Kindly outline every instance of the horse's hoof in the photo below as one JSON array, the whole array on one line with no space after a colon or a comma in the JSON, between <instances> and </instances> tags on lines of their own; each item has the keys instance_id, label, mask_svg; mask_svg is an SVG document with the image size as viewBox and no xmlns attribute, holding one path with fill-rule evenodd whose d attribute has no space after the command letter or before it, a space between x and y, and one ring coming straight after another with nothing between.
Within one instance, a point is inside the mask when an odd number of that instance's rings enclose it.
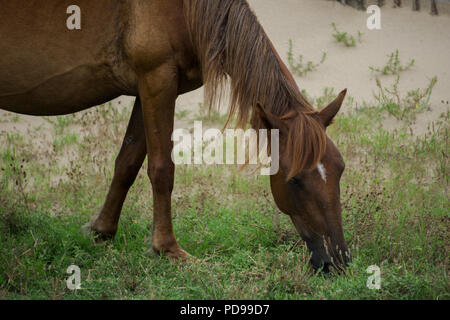
<instances>
[{"instance_id":1,"label":"horse's hoof","mask_svg":"<svg viewBox=\"0 0 450 320\"><path fill-rule=\"evenodd\" d=\"M174 253L170 252L167 255L167 256L172 262L179 263L184 263L195 260L195 258L187 252L180 247L179 247L177 252Z\"/></svg>"},{"instance_id":2,"label":"horse's hoof","mask_svg":"<svg viewBox=\"0 0 450 320\"><path fill-rule=\"evenodd\" d=\"M83 225L81 228L82 233L87 236L91 236L93 233L92 227L90 223Z\"/></svg>"},{"instance_id":3,"label":"horse's hoof","mask_svg":"<svg viewBox=\"0 0 450 320\"><path fill-rule=\"evenodd\" d=\"M94 236L95 240L98 242L102 242L113 239L114 238L114 234L105 232L103 232L94 227L93 224L89 223L82 227L82 231L85 235L90 236Z\"/></svg>"},{"instance_id":4,"label":"horse's hoof","mask_svg":"<svg viewBox=\"0 0 450 320\"><path fill-rule=\"evenodd\" d=\"M152 255L160 257L161 256L168 257L171 262L180 263L184 263L186 262L195 260L195 258L179 246L173 248L164 250L165 249L156 249L154 248L149 250L149 251Z\"/></svg>"}]
</instances>

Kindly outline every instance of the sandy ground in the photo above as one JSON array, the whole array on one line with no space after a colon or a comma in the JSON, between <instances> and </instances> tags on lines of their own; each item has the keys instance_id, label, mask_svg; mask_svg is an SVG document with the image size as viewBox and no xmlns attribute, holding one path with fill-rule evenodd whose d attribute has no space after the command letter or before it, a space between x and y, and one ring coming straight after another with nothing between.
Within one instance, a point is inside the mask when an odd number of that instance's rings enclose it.
<instances>
[{"instance_id":1,"label":"sandy ground","mask_svg":"<svg viewBox=\"0 0 450 320\"><path fill-rule=\"evenodd\" d=\"M373 100L373 93L376 89L375 75L369 70L369 66L383 66L387 60L387 55L399 48L401 61L405 63L414 57L416 63L412 69L402 73L400 89L403 96L409 90L417 88L425 88L433 76L438 76L438 81L431 100L433 110L420 115L416 126L421 129L448 109L446 102L450 99L450 16L446 15L435 17L426 12L414 12L409 8L393 8L387 5L381 9L382 30L369 31L366 26L367 13L343 6L333 1L311 0L249 0L250 4L282 58L286 61L287 57L289 39L293 39L295 56L302 54L306 60L319 61L323 51L327 52L327 60L318 70L301 78L295 77L299 86L313 96L319 96L325 87L334 88L336 92L347 87L350 96L354 97L357 103ZM336 22L339 29L356 35L359 30L364 34L363 41L354 48L348 48L336 42L332 36L331 22ZM181 96L177 102L177 111L187 109L192 110L198 108L198 103L203 101L203 93L201 89ZM45 123L42 118L22 116L17 123L0 123L0 132L15 127L21 131ZM394 76L381 76L382 83L387 86L393 83ZM121 97L114 102L122 101L122 105L132 104L133 97ZM0 110L0 119L5 116L6 112ZM178 122L177 126L185 125Z\"/></svg>"}]
</instances>

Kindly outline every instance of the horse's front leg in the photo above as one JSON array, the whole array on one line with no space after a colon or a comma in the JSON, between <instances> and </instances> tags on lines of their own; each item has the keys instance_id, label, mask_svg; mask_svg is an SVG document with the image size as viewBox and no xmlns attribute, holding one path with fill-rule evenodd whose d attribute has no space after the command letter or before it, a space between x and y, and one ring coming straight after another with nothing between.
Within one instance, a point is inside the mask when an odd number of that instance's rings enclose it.
<instances>
[{"instance_id":1,"label":"horse's front leg","mask_svg":"<svg viewBox=\"0 0 450 320\"><path fill-rule=\"evenodd\" d=\"M105 202L100 212L88 228L96 233L103 239L112 237L116 234L119 220L123 204L130 188L133 184L146 156L146 143L141 104L138 97L135 103L119 155L116 159L115 164L114 176Z\"/></svg>"},{"instance_id":2,"label":"horse's front leg","mask_svg":"<svg viewBox=\"0 0 450 320\"><path fill-rule=\"evenodd\" d=\"M170 65L164 65L139 78L139 89L142 105L144 124L146 135L148 159L148 175L152 183L154 212L152 242L153 250L158 254L163 254L173 258L186 258L188 255L178 244L173 231L171 213L171 198L174 182L174 171L175 167L171 155L173 146L172 137L174 122L175 101L177 97L178 78L176 68Z\"/></svg>"}]
</instances>

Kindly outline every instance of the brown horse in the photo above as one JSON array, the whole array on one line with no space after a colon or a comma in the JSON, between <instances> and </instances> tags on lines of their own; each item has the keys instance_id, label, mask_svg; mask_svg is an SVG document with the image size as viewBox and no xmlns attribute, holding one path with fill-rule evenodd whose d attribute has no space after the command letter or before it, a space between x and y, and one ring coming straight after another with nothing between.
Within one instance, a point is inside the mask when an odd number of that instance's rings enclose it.
<instances>
[{"instance_id":1,"label":"brown horse","mask_svg":"<svg viewBox=\"0 0 450 320\"><path fill-rule=\"evenodd\" d=\"M171 212L171 196L174 180L174 165L171 158L175 102L177 96L205 85L207 102L211 105L219 95L226 78L231 78L231 101L230 116L237 115L239 125L245 125L249 121L255 129L280 129L280 171L271 178L272 193L280 210L289 215L298 231L312 253L311 262L315 268L348 262L350 257L342 232L339 180L344 169L344 162L337 148L325 134L325 130L338 112L345 97L345 91L323 111L317 113L302 95L246 1L239 0L0 0L0 108L14 112L31 115L60 115L74 113L106 102L121 95L132 95L137 97L122 147L116 161L114 176L105 204L89 227L103 237L115 236L123 203L147 155L149 164L148 173L153 188L154 212L152 247L158 253L177 258L184 258L188 255L178 244L172 229ZM81 8L81 30L69 30L66 23L68 7L74 4Z\"/></svg>"}]
</instances>

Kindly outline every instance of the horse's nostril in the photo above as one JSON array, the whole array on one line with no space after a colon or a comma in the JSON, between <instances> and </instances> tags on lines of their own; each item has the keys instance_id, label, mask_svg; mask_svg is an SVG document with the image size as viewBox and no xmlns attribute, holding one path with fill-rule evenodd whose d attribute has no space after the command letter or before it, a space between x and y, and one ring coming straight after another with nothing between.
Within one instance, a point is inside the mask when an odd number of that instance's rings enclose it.
<instances>
[{"instance_id":1,"label":"horse's nostril","mask_svg":"<svg viewBox=\"0 0 450 320\"><path fill-rule=\"evenodd\" d=\"M351 254L346 246L336 246L336 250L331 250L326 247L320 246L313 242L307 242L309 248L312 254L310 262L313 267L315 272L320 271L324 274L328 274L334 269L337 273L345 272L346 268L351 261Z\"/></svg>"},{"instance_id":2,"label":"horse's nostril","mask_svg":"<svg viewBox=\"0 0 450 320\"><path fill-rule=\"evenodd\" d=\"M329 274L330 272L331 263L325 262L323 265L322 272L325 274Z\"/></svg>"},{"instance_id":3,"label":"horse's nostril","mask_svg":"<svg viewBox=\"0 0 450 320\"><path fill-rule=\"evenodd\" d=\"M316 256L313 256L310 261L310 262L312 265L315 272L319 271L319 269L322 273L326 274L330 273L330 269L332 265L332 263L327 261L323 261L325 260L321 258Z\"/></svg>"},{"instance_id":4,"label":"horse's nostril","mask_svg":"<svg viewBox=\"0 0 450 320\"><path fill-rule=\"evenodd\" d=\"M326 263L316 264L312 263L313 268L315 272L320 271L324 274L328 274L330 273L330 269L332 265L331 263L325 262Z\"/></svg>"}]
</instances>

